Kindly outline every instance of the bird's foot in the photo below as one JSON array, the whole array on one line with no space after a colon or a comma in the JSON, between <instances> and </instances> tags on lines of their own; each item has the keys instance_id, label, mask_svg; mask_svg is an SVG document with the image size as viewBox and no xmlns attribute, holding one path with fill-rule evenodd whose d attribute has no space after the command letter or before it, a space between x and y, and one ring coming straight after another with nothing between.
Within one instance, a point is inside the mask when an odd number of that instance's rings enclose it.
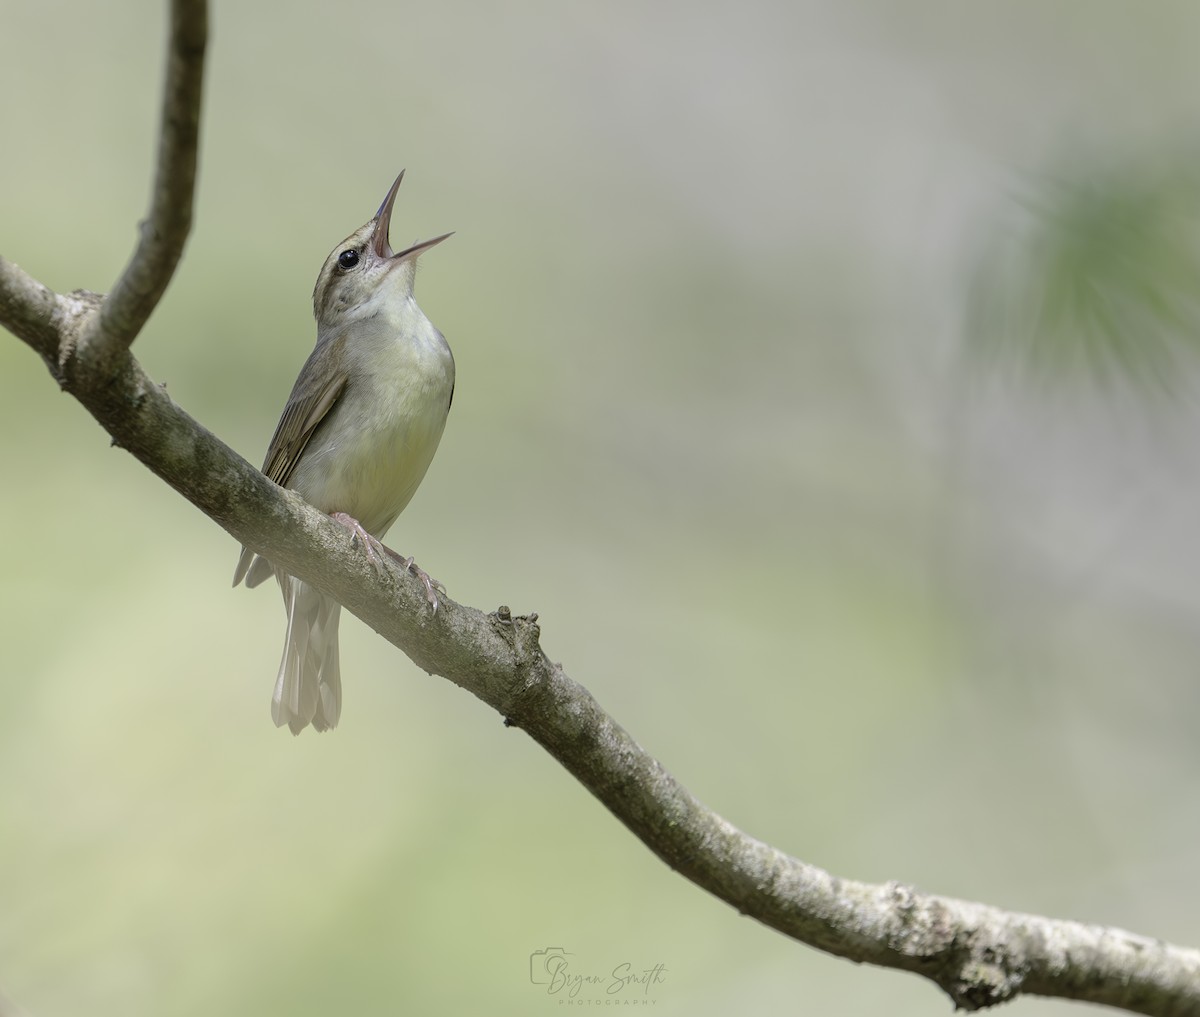
<instances>
[{"instance_id":1,"label":"bird's foot","mask_svg":"<svg viewBox=\"0 0 1200 1017\"><path fill-rule=\"evenodd\" d=\"M369 533L356 519L346 513L340 512L331 513L331 518L349 530L352 536L352 543L360 543L365 551L366 555L380 575L384 574L382 555L391 553L382 542Z\"/></svg>"},{"instance_id":2,"label":"bird's foot","mask_svg":"<svg viewBox=\"0 0 1200 1017\"><path fill-rule=\"evenodd\" d=\"M413 557L405 557L389 548L371 534L355 519L345 512L330 513L332 518L351 532L353 542L362 544L368 558L373 564L380 575L384 574L383 556L385 555L395 560L404 569L415 575L424 585L427 600L435 614L439 605L437 592L446 593L444 585L430 577L428 573L415 564Z\"/></svg>"},{"instance_id":3,"label":"bird's foot","mask_svg":"<svg viewBox=\"0 0 1200 1017\"><path fill-rule=\"evenodd\" d=\"M439 604L437 592L446 593L444 585L431 577L422 569L416 565L412 556L404 557L388 548L384 548L390 556L400 564L402 568L413 573L424 585L427 600L431 606L435 615Z\"/></svg>"}]
</instances>

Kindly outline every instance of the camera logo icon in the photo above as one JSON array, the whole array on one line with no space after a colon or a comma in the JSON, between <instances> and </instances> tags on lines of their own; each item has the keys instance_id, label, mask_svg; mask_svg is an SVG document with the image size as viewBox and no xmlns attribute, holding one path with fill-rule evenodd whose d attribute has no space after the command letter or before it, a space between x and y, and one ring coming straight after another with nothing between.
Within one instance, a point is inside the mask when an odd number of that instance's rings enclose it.
<instances>
[{"instance_id":1,"label":"camera logo icon","mask_svg":"<svg viewBox=\"0 0 1200 1017\"><path fill-rule=\"evenodd\" d=\"M530 971L530 979L533 984L549 984L552 980L569 963L566 959L570 954L560 947L548 947L532 952L529 957Z\"/></svg>"}]
</instances>

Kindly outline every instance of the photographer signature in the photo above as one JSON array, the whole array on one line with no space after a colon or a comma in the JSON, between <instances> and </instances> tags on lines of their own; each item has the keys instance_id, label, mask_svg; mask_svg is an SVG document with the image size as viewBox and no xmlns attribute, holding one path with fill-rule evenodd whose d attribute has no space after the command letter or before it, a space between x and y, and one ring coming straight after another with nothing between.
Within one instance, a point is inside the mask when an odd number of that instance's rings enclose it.
<instances>
[{"instance_id":1,"label":"photographer signature","mask_svg":"<svg viewBox=\"0 0 1200 1017\"><path fill-rule=\"evenodd\" d=\"M559 947L548 947L530 954L530 979L534 984L545 985L547 994L576 998L585 986L592 986L610 996L633 991L640 985L643 996L649 996L651 986L664 984L667 968L662 962L636 971L630 962L619 963L607 974L572 972L569 957L573 955Z\"/></svg>"}]
</instances>

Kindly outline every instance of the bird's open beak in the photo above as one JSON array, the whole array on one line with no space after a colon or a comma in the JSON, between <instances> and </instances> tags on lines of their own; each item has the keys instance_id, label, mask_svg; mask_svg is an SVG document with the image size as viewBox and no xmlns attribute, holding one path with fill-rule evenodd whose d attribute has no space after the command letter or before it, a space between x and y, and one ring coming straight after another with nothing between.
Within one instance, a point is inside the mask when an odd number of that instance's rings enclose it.
<instances>
[{"instance_id":1,"label":"bird's open beak","mask_svg":"<svg viewBox=\"0 0 1200 1017\"><path fill-rule=\"evenodd\" d=\"M448 233L412 246L398 253L392 251L388 236L392 212L397 193L404 176L402 169L388 192L375 217L376 224L372 239L372 247L376 255L382 259L392 260L397 263L414 258L454 234Z\"/></svg>"}]
</instances>

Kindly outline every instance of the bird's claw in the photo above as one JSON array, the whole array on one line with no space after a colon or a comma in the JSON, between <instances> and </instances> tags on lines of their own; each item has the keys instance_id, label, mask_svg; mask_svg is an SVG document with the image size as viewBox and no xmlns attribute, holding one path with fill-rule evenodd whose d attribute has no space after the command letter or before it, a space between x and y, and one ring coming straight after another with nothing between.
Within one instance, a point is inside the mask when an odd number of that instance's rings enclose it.
<instances>
[{"instance_id":1,"label":"bird's claw","mask_svg":"<svg viewBox=\"0 0 1200 1017\"><path fill-rule=\"evenodd\" d=\"M436 614L439 604L437 592L447 593L443 584L429 576L429 574L415 564L414 558L410 556L406 557L384 546L385 551L406 571L410 572L421 581L425 589L427 602L431 605L433 613Z\"/></svg>"},{"instance_id":2,"label":"bird's claw","mask_svg":"<svg viewBox=\"0 0 1200 1017\"><path fill-rule=\"evenodd\" d=\"M353 543L358 543L363 547L367 557L375 568L377 573L382 576L385 572L381 555L389 552L386 546L371 534L354 518L346 513L340 512L331 513L332 518L350 531Z\"/></svg>"},{"instance_id":3,"label":"bird's claw","mask_svg":"<svg viewBox=\"0 0 1200 1017\"><path fill-rule=\"evenodd\" d=\"M427 572L415 565L411 555L404 563L406 570L411 571L424 585L427 600L431 605L432 613L436 614L439 604L437 592L446 593L444 585L430 577Z\"/></svg>"},{"instance_id":4,"label":"bird's claw","mask_svg":"<svg viewBox=\"0 0 1200 1017\"><path fill-rule=\"evenodd\" d=\"M348 529L352 535L352 542L360 543L364 548L367 556L381 576L386 572L383 565L382 556L387 555L396 561L405 571L409 571L421 581L424 586L427 599L435 615L439 605L437 593L447 594L445 586L416 565L412 556L405 557L387 547L370 533L355 519L346 513L337 512L330 514L332 518Z\"/></svg>"}]
</instances>

